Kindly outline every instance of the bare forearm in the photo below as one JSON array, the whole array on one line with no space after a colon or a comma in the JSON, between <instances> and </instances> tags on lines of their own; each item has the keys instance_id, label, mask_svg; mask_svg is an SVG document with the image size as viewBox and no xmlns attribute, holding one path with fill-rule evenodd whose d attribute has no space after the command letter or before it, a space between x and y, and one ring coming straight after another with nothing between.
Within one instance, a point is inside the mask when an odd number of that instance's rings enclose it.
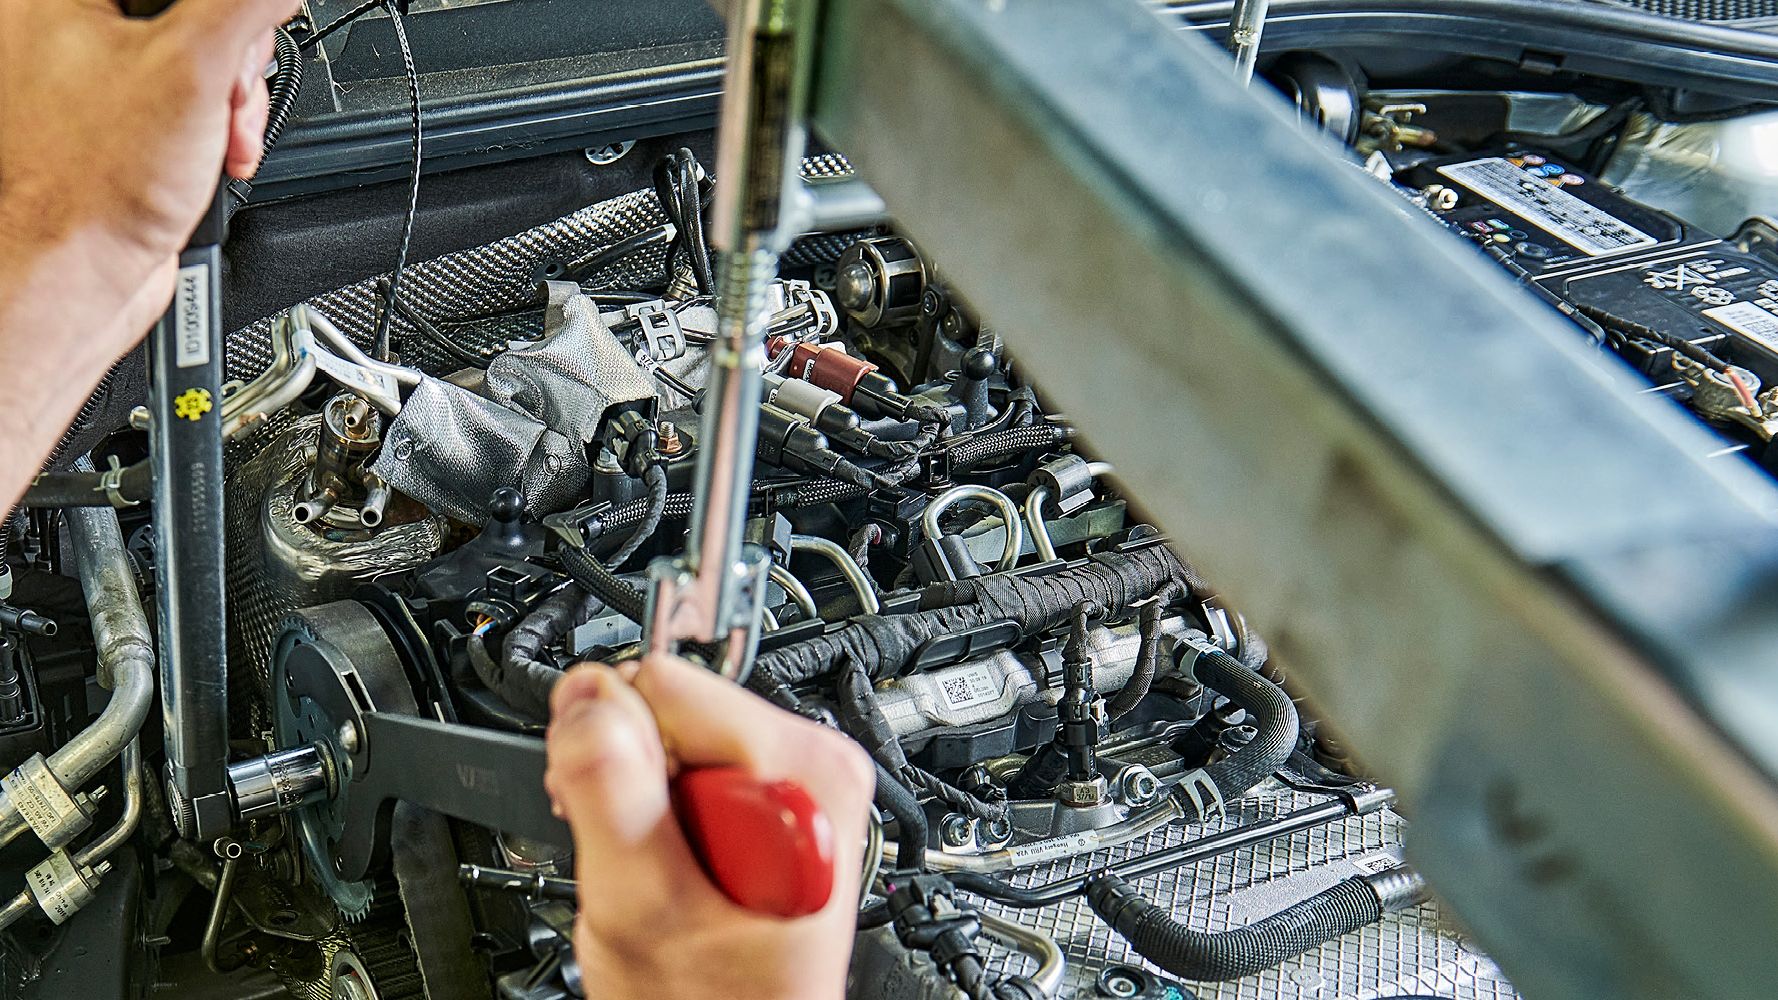
<instances>
[{"instance_id":1,"label":"bare forearm","mask_svg":"<svg viewBox=\"0 0 1778 1000\"><path fill-rule=\"evenodd\" d=\"M112 363L134 343L163 304L171 281L170 268L118 253L102 232L50 231L33 226L26 209L15 200L0 198L0 359L0 456L0 508L9 507L23 492L90 392Z\"/></svg>"}]
</instances>

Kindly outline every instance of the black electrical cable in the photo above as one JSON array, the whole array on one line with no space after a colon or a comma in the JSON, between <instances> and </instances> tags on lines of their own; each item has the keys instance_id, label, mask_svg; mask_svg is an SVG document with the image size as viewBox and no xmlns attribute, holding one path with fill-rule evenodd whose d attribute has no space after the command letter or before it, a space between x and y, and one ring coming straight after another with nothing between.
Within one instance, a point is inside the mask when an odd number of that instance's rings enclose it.
<instances>
[{"instance_id":1,"label":"black electrical cable","mask_svg":"<svg viewBox=\"0 0 1778 1000\"><path fill-rule=\"evenodd\" d=\"M490 690L513 708L539 719L548 719L550 695L555 682L563 675L559 670L535 660L508 662L496 659L489 653L482 635L470 634L466 646L468 659L478 679Z\"/></svg>"},{"instance_id":2,"label":"black electrical cable","mask_svg":"<svg viewBox=\"0 0 1778 1000\"><path fill-rule=\"evenodd\" d=\"M390 277L384 276L377 279L376 286L378 293L384 297L385 302L392 303L399 314L425 339L457 363L484 370L492 360L458 343L415 309L406 299L393 294Z\"/></svg>"},{"instance_id":3,"label":"black electrical cable","mask_svg":"<svg viewBox=\"0 0 1778 1000\"><path fill-rule=\"evenodd\" d=\"M419 78L403 15L396 0L384 0L402 57L409 90L411 117L411 157L409 193L395 268L390 274L388 290L383 307L379 312L375 329L373 357L383 361L393 361L390 335L401 283L408 259L417 216L423 157L423 126Z\"/></svg>"},{"instance_id":4,"label":"black electrical cable","mask_svg":"<svg viewBox=\"0 0 1778 1000\"><path fill-rule=\"evenodd\" d=\"M683 255L693 275L700 293L707 295L715 295L715 280L702 218L704 207L699 165L694 154L686 147L662 157L655 169L653 182L664 213L677 230L668 254L668 272L672 272L675 259Z\"/></svg>"},{"instance_id":5,"label":"black electrical cable","mask_svg":"<svg viewBox=\"0 0 1778 1000\"><path fill-rule=\"evenodd\" d=\"M602 270L621 262L636 253L660 245L673 243L678 231L673 224L667 223L634 234L566 266L563 280L572 280L583 284ZM641 301L652 301L652 297L646 297Z\"/></svg>"},{"instance_id":6,"label":"black electrical cable","mask_svg":"<svg viewBox=\"0 0 1778 1000\"><path fill-rule=\"evenodd\" d=\"M1710 351L1681 337L1614 314L1594 306L1584 304L1577 307L1581 314L1613 332L1665 346L1716 372L1723 372L1729 367L1728 363Z\"/></svg>"},{"instance_id":7,"label":"black electrical cable","mask_svg":"<svg viewBox=\"0 0 1778 1000\"><path fill-rule=\"evenodd\" d=\"M1141 606L1138 622L1139 646L1135 664L1131 676L1122 689L1106 703L1106 714L1111 725L1131 711L1149 694L1158 671L1162 614L1169 603L1165 594L1152 598Z\"/></svg>"},{"instance_id":8,"label":"black electrical cable","mask_svg":"<svg viewBox=\"0 0 1778 1000\"><path fill-rule=\"evenodd\" d=\"M303 51L313 50L324 40L343 27L376 9L384 6L387 0L365 0L367 1L321 28L302 40L300 46Z\"/></svg>"}]
</instances>

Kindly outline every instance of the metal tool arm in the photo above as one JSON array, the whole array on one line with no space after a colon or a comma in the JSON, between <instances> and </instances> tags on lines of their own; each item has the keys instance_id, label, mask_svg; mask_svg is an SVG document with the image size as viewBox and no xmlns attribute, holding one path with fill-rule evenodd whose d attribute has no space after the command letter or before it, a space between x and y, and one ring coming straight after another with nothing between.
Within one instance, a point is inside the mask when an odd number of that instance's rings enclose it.
<instances>
[{"instance_id":1,"label":"metal tool arm","mask_svg":"<svg viewBox=\"0 0 1778 1000\"><path fill-rule=\"evenodd\" d=\"M1224 55L1134 2L882 0L828 4L817 61L813 124L882 196L897 221L944 270L1182 549L1259 623L1320 708L1413 811L1409 853L1528 997L1766 996L1778 972L1767 929L1778 925L1778 671L1777 545L1770 516L1778 496L1750 470L1704 462L1705 434L1592 355L1559 320L1310 134L1268 88L1242 89Z\"/></svg>"}]
</instances>

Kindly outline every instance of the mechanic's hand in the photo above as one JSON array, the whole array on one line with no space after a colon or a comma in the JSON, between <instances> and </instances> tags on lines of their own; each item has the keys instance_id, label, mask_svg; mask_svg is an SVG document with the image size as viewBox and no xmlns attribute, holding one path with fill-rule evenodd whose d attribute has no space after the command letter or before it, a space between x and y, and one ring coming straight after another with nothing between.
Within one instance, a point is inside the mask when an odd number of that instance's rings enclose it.
<instances>
[{"instance_id":1,"label":"mechanic's hand","mask_svg":"<svg viewBox=\"0 0 1778 1000\"><path fill-rule=\"evenodd\" d=\"M605 665L581 665L558 682L552 700L547 788L574 835L581 902L574 942L584 981L599 984L602 996L742 1000L838 1000L842 996L856 918L864 836L875 771L861 747L832 730L783 712L716 675L675 658L646 659L630 683ZM682 767L742 766L765 780L791 779L803 785L834 823L837 835L835 888L828 906L817 915L790 921L760 916L733 905L702 872L677 824L669 802L669 776Z\"/></svg>"},{"instance_id":2,"label":"mechanic's hand","mask_svg":"<svg viewBox=\"0 0 1778 1000\"><path fill-rule=\"evenodd\" d=\"M268 100L263 74L271 53L271 31L297 11L297 0L178 0L170 10L152 21L125 18L114 0L0 0L0 192L1 224L43 243L78 237L88 247L91 266L109 275L125 303L139 297L151 319L172 296L173 261L211 200L223 171L243 180L259 165ZM147 328L144 323L127 332L132 340Z\"/></svg>"}]
</instances>

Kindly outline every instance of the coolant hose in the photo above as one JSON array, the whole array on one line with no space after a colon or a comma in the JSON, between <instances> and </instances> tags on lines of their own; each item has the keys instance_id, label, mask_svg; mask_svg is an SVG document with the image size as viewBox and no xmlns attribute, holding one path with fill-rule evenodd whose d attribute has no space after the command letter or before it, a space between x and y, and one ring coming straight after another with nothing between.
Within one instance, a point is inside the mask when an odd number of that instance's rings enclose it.
<instances>
[{"instance_id":1,"label":"coolant hose","mask_svg":"<svg viewBox=\"0 0 1778 1000\"><path fill-rule=\"evenodd\" d=\"M1201 683L1224 696L1251 716L1256 733L1246 744L1224 758L1208 765L1203 769L1226 801L1237 797L1267 778L1287 762L1299 739L1299 719L1294 703L1282 689L1233 657L1219 649L1210 648L1201 651L1193 671Z\"/></svg>"},{"instance_id":2,"label":"coolant hose","mask_svg":"<svg viewBox=\"0 0 1778 1000\"><path fill-rule=\"evenodd\" d=\"M897 823L898 831L896 839L899 845L905 845L905 849L898 850L897 857L906 859L900 867L924 870L925 847L928 841L929 827L926 813L916 794L878 761L875 800L877 806Z\"/></svg>"},{"instance_id":3,"label":"coolant hose","mask_svg":"<svg viewBox=\"0 0 1778 1000\"><path fill-rule=\"evenodd\" d=\"M1235 979L1273 967L1290 958L1379 920L1383 914L1416 905L1425 898L1425 885L1419 875L1406 868L1396 868L1378 874L1349 878L1318 894L1246 926L1222 932L1196 932L1173 918L1168 910L1145 899L1138 890L1117 875L1104 875L1088 883L1087 900L1096 914L1127 940L1134 950L1169 974L1196 981L1221 981Z\"/></svg>"},{"instance_id":4,"label":"coolant hose","mask_svg":"<svg viewBox=\"0 0 1778 1000\"><path fill-rule=\"evenodd\" d=\"M20 500L20 506L34 508L134 506L152 498L152 471L147 460L123 468L118 475L114 490L107 488L107 480L113 474L93 471L46 472L36 478Z\"/></svg>"}]
</instances>

